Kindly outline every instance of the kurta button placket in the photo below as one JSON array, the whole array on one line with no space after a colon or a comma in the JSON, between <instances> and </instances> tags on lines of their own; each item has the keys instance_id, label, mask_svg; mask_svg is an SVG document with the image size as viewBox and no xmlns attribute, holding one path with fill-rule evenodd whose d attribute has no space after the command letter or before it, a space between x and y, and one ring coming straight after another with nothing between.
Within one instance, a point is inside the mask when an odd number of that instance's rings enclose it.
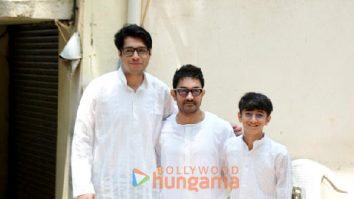
<instances>
[{"instance_id":1,"label":"kurta button placket","mask_svg":"<svg viewBox=\"0 0 354 199\"><path fill-rule=\"evenodd\" d=\"M132 106L133 120L136 121L137 119L137 110L136 109L137 105L136 102L137 104L136 99L136 93L132 93Z\"/></svg>"},{"instance_id":2,"label":"kurta button placket","mask_svg":"<svg viewBox=\"0 0 354 199\"><path fill-rule=\"evenodd\" d=\"M185 166L190 166L190 144L191 146L190 137L190 133L188 125L183 127L184 131L184 136L185 144L186 146L184 150L185 150Z\"/></svg>"}]
</instances>

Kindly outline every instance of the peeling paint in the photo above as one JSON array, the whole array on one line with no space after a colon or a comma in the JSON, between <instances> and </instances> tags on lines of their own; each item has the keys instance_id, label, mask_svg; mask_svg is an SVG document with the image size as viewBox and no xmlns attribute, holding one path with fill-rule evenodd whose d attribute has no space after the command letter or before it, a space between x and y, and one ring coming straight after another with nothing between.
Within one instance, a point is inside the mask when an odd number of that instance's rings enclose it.
<instances>
[{"instance_id":1,"label":"peeling paint","mask_svg":"<svg viewBox=\"0 0 354 199\"><path fill-rule=\"evenodd\" d=\"M72 15L73 7L73 0L68 0L54 1L52 0L40 1L0 1L0 19L4 17L12 17L40 19L67 19L65 20L71 19Z\"/></svg>"}]
</instances>

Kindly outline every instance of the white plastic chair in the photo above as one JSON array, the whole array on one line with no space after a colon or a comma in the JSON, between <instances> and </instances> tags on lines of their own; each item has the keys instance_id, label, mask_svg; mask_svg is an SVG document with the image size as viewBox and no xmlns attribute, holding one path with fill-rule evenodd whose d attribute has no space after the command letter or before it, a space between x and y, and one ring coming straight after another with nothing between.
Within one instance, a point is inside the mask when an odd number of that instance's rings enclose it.
<instances>
[{"instance_id":1,"label":"white plastic chair","mask_svg":"<svg viewBox=\"0 0 354 199\"><path fill-rule=\"evenodd\" d=\"M344 187L344 185L341 185L335 174L330 169L323 165L319 163L309 159L297 159L292 161L292 165L293 185L295 187L301 187L301 199L321 199L321 184L323 180L327 180L331 185L335 191L342 193L348 193Z\"/></svg>"}]
</instances>

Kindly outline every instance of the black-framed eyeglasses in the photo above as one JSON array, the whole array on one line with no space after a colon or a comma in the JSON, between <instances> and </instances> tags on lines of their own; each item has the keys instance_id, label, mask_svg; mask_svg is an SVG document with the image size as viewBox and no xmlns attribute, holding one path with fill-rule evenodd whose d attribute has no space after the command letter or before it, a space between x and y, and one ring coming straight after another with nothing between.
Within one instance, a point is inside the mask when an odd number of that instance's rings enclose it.
<instances>
[{"instance_id":1,"label":"black-framed eyeglasses","mask_svg":"<svg viewBox=\"0 0 354 199\"><path fill-rule=\"evenodd\" d=\"M146 47L140 47L136 48L130 47L126 47L122 49L122 54L127 57L129 57L133 56L135 51L136 51L139 56L146 56L149 52L148 48Z\"/></svg>"},{"instance_id":2,"label":"black-framed eyeglasses","mask_svg":"<svg viewBox=\"0 0 354 199\"><path fill-rule=\"evenodd\" d=\"M197 97L198 96L202 93L203 89L201 88L194 88L190 89L186 88L178 88L173 90L177 93L179 93L177 94L183 97L187 97L189 93L191 93L193 97Z\"/></svg>"}]
</instances>

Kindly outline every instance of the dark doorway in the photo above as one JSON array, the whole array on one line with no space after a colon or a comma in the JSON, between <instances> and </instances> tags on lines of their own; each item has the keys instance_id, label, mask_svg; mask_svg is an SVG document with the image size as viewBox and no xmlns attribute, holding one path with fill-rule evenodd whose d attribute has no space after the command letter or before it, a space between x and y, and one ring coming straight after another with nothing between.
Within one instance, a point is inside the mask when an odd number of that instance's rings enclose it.
<instances>
[{"instance_id":1,"label":"dark doorway","mask_svg":"<svg viewBox=\"0 0 354 199\"><path fill-rule=\"evenodd\" d=\"M54 23L45 23L9 26L9 65L10 77L9 100L9 113L10 117L9 132L9 168L7 198L11 198L22 199L26 198L37 199L55 199L55 193L56 152L57 134L58 80L58 31Z\"/></svg>"}]
</instances>

